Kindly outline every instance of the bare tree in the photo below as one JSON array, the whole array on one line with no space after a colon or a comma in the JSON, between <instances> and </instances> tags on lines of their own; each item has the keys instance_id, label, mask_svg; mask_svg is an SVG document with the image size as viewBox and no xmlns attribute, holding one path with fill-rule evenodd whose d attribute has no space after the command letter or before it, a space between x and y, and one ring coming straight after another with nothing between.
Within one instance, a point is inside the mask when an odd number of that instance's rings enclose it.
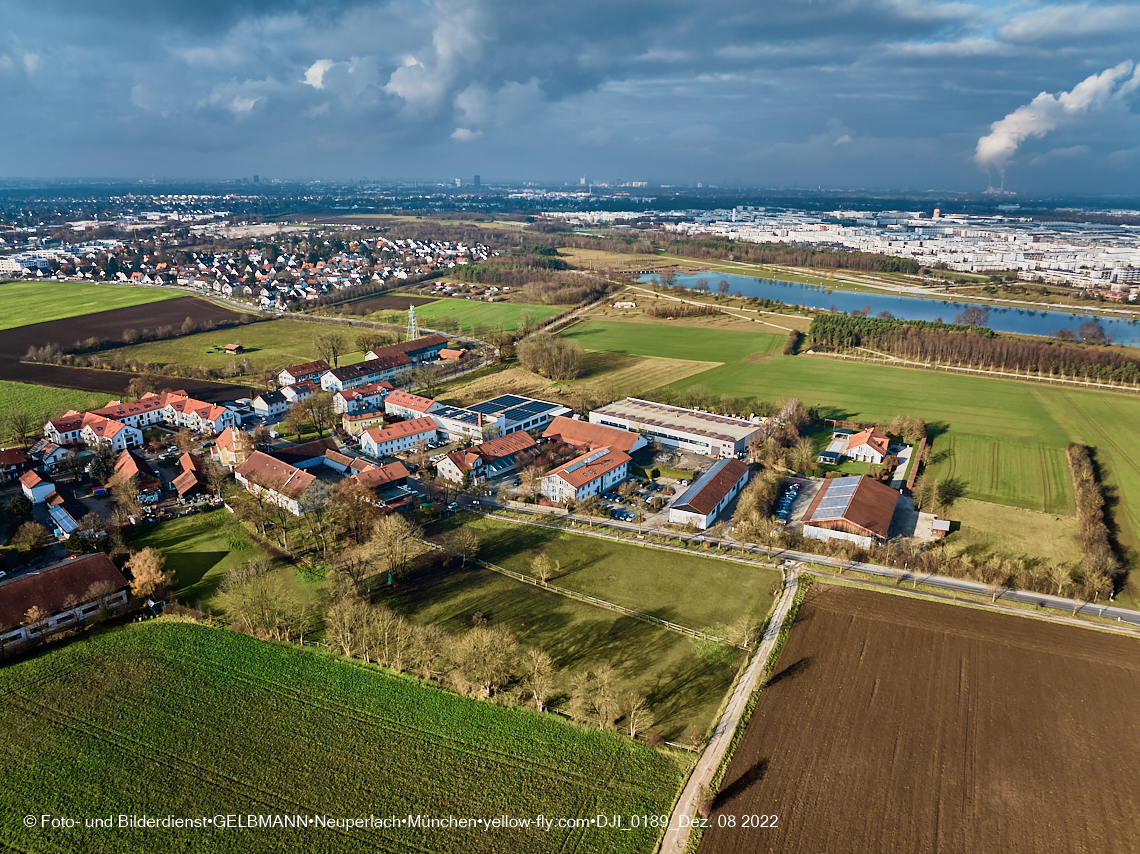
<instances>
[{"instance_id":1,"label":"bare tree","mask_svg":"<svg viewBox=\"0 0 1140 854\"><path fill-rule=\"evenodd\" d=\"M541 584L546 586L552 574L552 563L550 557L544 552L539 552L532 560L531 564L532 574L538 579Z\"/></svg>"},{"instance_id":2,"label":"bare tree","mask_svg":"<svg viewBox=\"0 0 1140 854\"><path fill-rule=\"evenodd\" d=\"M314 346L321 358L335 368L339 366L339 357L345 353L345 339L339 332L331 332L317 336L314 340Z\"/></svg>"},{"instance_id":3,"label":"bare tree","mask_svg":"<svg viewBox=\"0 0 1140 854\"><path fill-rule=\"evenodd\" d=\"M160 595L173 583L173 574L164 571L165 557L161 552L151 548L145 548L131 556L126 565L132 577L131 588L134 595L141 597L150 597Z\"/></svg>"},{"instance_id":4,"label":"bare tree","mask_svg":"<svg viewBox=\"0 0 1140 854\"><path fill-rule=\"evenodd\" d=\"M424 551L421 529L398 512L383 517L377 522L374 528L372 541L383 560L387 572L396 577L403 575L409 568L412 560Z\"/></svg>"},{"instance_id":5,"label":"bare tree","mask_svg":"<svg viewBox=\"0 0 1140 854\"><path fill-rule=\"evenodd\" d=\"M623 692L620 702L620 710L625 718L629 731L629 736L632 740L651 723L651 712L644 698L633 690Z\"/></svg>"},{"instance_id":6,"label":"bare tree","mask_svg":"<svg viewBox=\"0 0 1140 854\"><path fill-rule=\"evenodd\" d=\"M303 401L304 409L312 424L317 428L319 436L323 436L324 429L331 429L336 421L336 415L334 403L334 394L330 391L320 391L314 393Z\"/></svg>"},{"instance_id":7,"label":"bare tree","mask_svg":"<svg viewBox=\"0 0 1140 854\"><path fill-rule=\"evenodd\" d=\"M540 711L545 710L547 700L554 688L554 670L552 658L545 652L536 648L530 647L523 652L521 667L524 687L530 692L536 708Z\"/></svg>"}]
</instances>

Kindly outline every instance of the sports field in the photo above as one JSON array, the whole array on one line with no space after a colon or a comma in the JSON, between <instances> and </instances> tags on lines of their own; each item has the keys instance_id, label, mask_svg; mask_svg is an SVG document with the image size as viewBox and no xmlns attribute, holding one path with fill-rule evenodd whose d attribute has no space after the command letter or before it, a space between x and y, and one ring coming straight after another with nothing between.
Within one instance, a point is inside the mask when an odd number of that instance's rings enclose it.
<instances>
[{"instance_id":1,"label":"sports field","mask_svg":"<svg viewBox=\"0 0 1140 854\"><path fill-rule=\"evenodd\" d=\"M0 314L0 330L53 320L75 317L97 312L183 297L184 293L162 289L108 284L25 280L0 283L0 297L3 301L4 309Z\"/></svg>"},{"instance_id":2,"label":"sports field","mask_svg":"<svg viewBox=\"0 0 1140 854\"><path fill-rule=\"evenodd\" d=\"M179 623L151 622L133 625L60 648L0 671L0 767L6 784L0 788L0 844L18 851L119 852L405 851L442 852L647 852L654 849L660 830L534 829L533 818L667 813L683 778L675 757L612 733L575 726L550 715L466 700L438 689L309 650L260 642L226 630ZM321 816L342 821L339 827L239 829L211 824L188 829L85 828L84 819L123 815L190 818L220 816ZM344 826L344 820L417 816L445 819L449 816L492 819L504 815L531 820L533 827L509 829ZM24 826L24 815L74 817L80 826L67 830Z\"/></svg>"},{"instance_id":3,"label":"sports field","mask_svg":"<svg viewBox=\"0 0 1140 854\"><path fill-rule=\"evenodd\" d=\"M70 409L80 411L103 406L111 399L109 395L61 388L6 381L0 381L0 416L6 416L20 411L37 417L44 414L55 418Z\"/></svg>"},{"instance_id":4,"label":"sports field","mask_svg":"<svg viewBox=\"0 0 1140 854\"><path fill-rule=\"evenodd\" d=\"M552 306L502 302L491 303L457 298L445 298L417 307L416 314L420 325L430 327L442 318L449 318L458 322L464 331L469 332L477 325L500 326L509 331L515 329L521 316L527 313L536 320L543 320L567 310L569 306ZM402 312L385 311L373 316L374 320L397 324L406 323L407 315L406 310Z\"/></svg>"},{"instance_id":5,"label":"sports field","mask_svg":"<svg viewBox=\"0 0 1140 854\"><path fill-rule=\"evenodd\" d=\"M275 319L237 328L192 334L164 341L150 342L122 348L113 352L122 353L124 357L158 365L173 364L211 368L225 368L241 358L224 354L224 347L231 343L239 343L247 350L242 355L250 360L255 373L266 367L279 369L319 358L313 341L319 336L339 331L350 350L357 331L315 323L283 319ZM361 362L364 357L364 352L350 352L340 357L340 366Z\"/></svg>"}]
</instances>

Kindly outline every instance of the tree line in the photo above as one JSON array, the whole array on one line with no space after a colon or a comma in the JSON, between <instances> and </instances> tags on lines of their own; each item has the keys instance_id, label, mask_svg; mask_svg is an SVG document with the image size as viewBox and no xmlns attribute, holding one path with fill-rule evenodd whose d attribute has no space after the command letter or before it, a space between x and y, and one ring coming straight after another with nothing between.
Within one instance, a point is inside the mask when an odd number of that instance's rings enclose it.
<instances>
[{"instance_id":1,"label":"tree line","mask_svg":"<svg viewBox=\"0 0 1140 854\"><path fill-rule=\"evenodd\" d=\"M750 263L824 269L839 269L917 274L923 267L916 260L880 254L816 248L792 244L757 244L720 238L674 238L664 246L667 252L688 257L707 259L726 258Z\"/></svg>"},{"instance_id":2,"label":"tree line","mask_svg":"<svg viewBox=\"0 0 1140 854\"><path fill-rule=\"evenodd\" d=\"M878 350L898 357L931 363L1015 371L1043 376L1078 377L1094 380L1136 384L1140 383L1140 358L1122 350L1062 343L1039 338L1029 339L999 336L986 328L916 321L905 321L874 318L853 318L842 315L818 315L813 319L809 332L812 348L841 351L862 347Z\"/></svg>"},{"instance_id":3,"label":"tree line","mask_svg":"<svg viewBox=\"0 0 1140 854\"><path fill-rule=\"evenodd\" d=\"M1066 450L1073 477L1075 498L1079 527L1079 536L1083 551L1082 571L1084 584L1095 596L1112 590L1116 579L1122 568L1111 543L1109 530L1105 520L1105 502L1102 490L1097 478L1090 448L1071 442Z\"/></svg>"}]
</instances>

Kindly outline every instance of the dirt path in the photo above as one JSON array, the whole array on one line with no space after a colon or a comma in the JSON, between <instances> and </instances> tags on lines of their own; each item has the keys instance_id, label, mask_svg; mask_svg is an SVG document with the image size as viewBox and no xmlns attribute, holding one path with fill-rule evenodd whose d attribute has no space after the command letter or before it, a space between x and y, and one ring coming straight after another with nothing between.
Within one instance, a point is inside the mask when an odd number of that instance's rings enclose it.
<instances>
[{"instance_id":1,"label":"dirt path","mask_svg":"<svg viewBox=\"0 0 1140 854\"><path fill-rule=\"evenodd\" d=\"M738 682L727 706L672 812L667 830L659 850L660 854L681 854L685 849L690 831L688 823L682 824L682 819L691 819L697 815L697 804L699 796L721 763L745 707L778 637L798 587L798 575L794 568L789 567L786 572L784 589L757 650L747 669Z\"/></svg>"}]
</instances>

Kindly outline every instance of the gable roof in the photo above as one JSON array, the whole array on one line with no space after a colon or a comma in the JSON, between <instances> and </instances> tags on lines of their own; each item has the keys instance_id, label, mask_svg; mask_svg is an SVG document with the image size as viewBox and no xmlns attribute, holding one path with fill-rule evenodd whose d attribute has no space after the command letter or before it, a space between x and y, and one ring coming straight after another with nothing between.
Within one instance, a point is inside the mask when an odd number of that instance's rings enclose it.
<instances>
[{"instance_id":1,"label":"gable roof","mask_svg":"<svg viewBox=\"0 0 1140 854\"><path fill-rule=\"evenodd\" d=\"M537 447L537 443L526 431L519 430L483 442L477 445L472 449L485 459L496 459L512 455L525 450Z\"/></svg>"},{"instance_id":2,"label":"gable roof","mask_svg":"<svg viewBox=\"0 0 1140 854\"><path fill-rule=\"evenodd\" d=\"M43 482L44 482L40 475L34 471L29 471L21 475L19 479L20 483L29 489L31 489Z\"/></svg>"},{"instance_id":3,"label":"gable roof","mask_svg":"<svg viewBox=\"0 0 1140 854\"><path fill-rule=\"evenodd\" d=\"M416 353L435 347L443 348L448 342L447 336L435 335L418 338L408 342L404 342L374 349L370 353L378 358L397 354Z\"/></svg>"},{"instance_id":4,"label":"gable roof","mask_svg":"<svg viewBox=\"0 0 1140 854\"><path fill-rule=\"evenodd\" d=\"M204 486L203 479L200 473L193 469L186 469L171 482L180 497L182 497L195 488Z\"/></svg>"},{"instance_id":5,"label":"gable roof","mask_svg":"<svg viewBox=\"0 0 1140 854\"><path fill-rule=\"evenodd\" d=\"M864 445L868 445L882 455L886 455L890 445L889 437L888 437L873 427L850 436L847 445L848 449L852 449Z\"/></svg>"},{"instance_id":6,"label":"gable roof","mask_svg":"<svg viewBox=\"0 0 1140 854\"><path fill-rule=\"evenodd\" d=\"M604 448L591 451L578 457L551 471L544 477L558 477L576 489L585 485L632 460L625 452Z\"/></svg>"},{"instance_id":7,"label":"gable roof","mask_svg":"<svg viewBox=\"0 0 1140 854\"><path fill-rule=\"evenodd\" d=\"M330 370L328 363L323 360L318 360L301 364L286 368L283 370L293 377L304 376L324 372Z\"/></svg>"},{"instance_id":8,"label":"gable roof","mask_svg":"<svg viewBox=\"0 0 1140 854\"><path fill-rule=\"evenodd\" d=\"M108 582L115 591L128 587L127 581L105 554L99 553L74 559L33 572L24 573L0 585L0 630L5 632L21 625L28 610L37 605L50 615L66 609L70 598L83 603L90 587L95 583Z\"/></svg>"},{"instance_id":9,"label":"gable roof","mask_svg":"<svg viewBox=\"0 0 1140 854\"><path fill-rule=\"evenodd\" d=\"M673 505L673 509L691 512L706 516L713 512L724 498L750 470L746 464L736 459L723 459L711 466L708 472L687 489L677 502Z\"/></svg>"},{"instance_id":10,"label":"gable roof","mask_svg":"<svg viewBox=\"0 0 1140 854\"><path fill-rule=\"evenodd\" d=\"M395 423L385 428L374 427L364 432L378 445L397 438L412 436L434 431L438 429L436 422L431 417L423 417Z\"/></svg>"},{"instance_id":11,"label":"gable roof","mask_svg":"<svg viewBox=\"0 0 1140 854\"><path fill-rule=\"evenodd\" d=\"M398 390L390 393L385 400L385 405L390 404L406 409L423 413L427 413L435 405L435 401L429 398Z\"/></svg>"},{"instance_id":12,"label":"gable roof","mask_svg":"<svg viewBox=\"0 0 1140 854\"><path fill-rule=\"evenodd\" d=\"M359 472L351 477L368 487L375 489L408 478L409 472L401 462L394 462L386 465Z\"/></svg>"},{"instance_id":13,"label":"gable roof","mask_svg":"<svg viewBox=\"0 0 1140 854\"><path fill-rule=\"evenodd\" d=\"M628 453L640 437L638 433L557 415L544 432L543 438L558 440L571 445L593 449L606 447Z\"/></svg>"},{"instance_id":14,"label":"gable roof","mask_svg":"<svg viewBox=\"0 0 1140 854\"><path fill-rule=\"evenodd\" d=\"M336 440L330 437L325 437L314 441L281 449L273 449L269 455L278 460L294 466L316 458L324 457L327 451L339 451L339 446Z\"/></svg>"},{"instance_id":15,"label":"gable roof","mask_svg":"<svg viewBox=\"0 0 1140 854\"><path fill-rule=\"evenodd\" d=\"M156 487L160 488L161 484L156 474L145 459L130 450L124 450L119 454L115 464L114 471L109 479L111 483L125 482L133 477L137 478L137 487L143 491L149 491Z\"/></svg>"},{"instance_id":16,"label":"gable roof","mask_svg":"<svg viewBox=\"0 0 1140 854\"><path fill-rule=\"evenodd\" d=\"M872 478L864 476L848 476L827 480L813 500L804 516L804 524L886 538L899 495L895 489Z\"/></svg>"},{"instance_id":17,"label":"gable roof","mask_svg":"<svg viewBox=\"0 0 1140 854\"><path fill-rule=\"evenodd\" d=\"M185 452L178 460L180 467L185 471L203 471L203 466L201 460L196 456L189 452Z\"/></svg>"},{"instance_id":18,"label":"gable roof","mask_svg":"<svg viewBox=\"0 0 1140 854\"><path fill-rule=\"evenodd\" d=\"M24 452L18 449L5 449L0 451L0 467L16 466L26 464L28 460Z\"/></svg>"},{"instance_id":19,"label":"gable roof","mask_svg":"<svg viewBox=\"0 0 1140 854\"><path fill-rule=\"evenodd\" d=\"M294 500L299 499L315 480L315 476L261 452L255 450L247 460L234 471L256 485L269 489Z\"/></svg>"}]
</instances>

